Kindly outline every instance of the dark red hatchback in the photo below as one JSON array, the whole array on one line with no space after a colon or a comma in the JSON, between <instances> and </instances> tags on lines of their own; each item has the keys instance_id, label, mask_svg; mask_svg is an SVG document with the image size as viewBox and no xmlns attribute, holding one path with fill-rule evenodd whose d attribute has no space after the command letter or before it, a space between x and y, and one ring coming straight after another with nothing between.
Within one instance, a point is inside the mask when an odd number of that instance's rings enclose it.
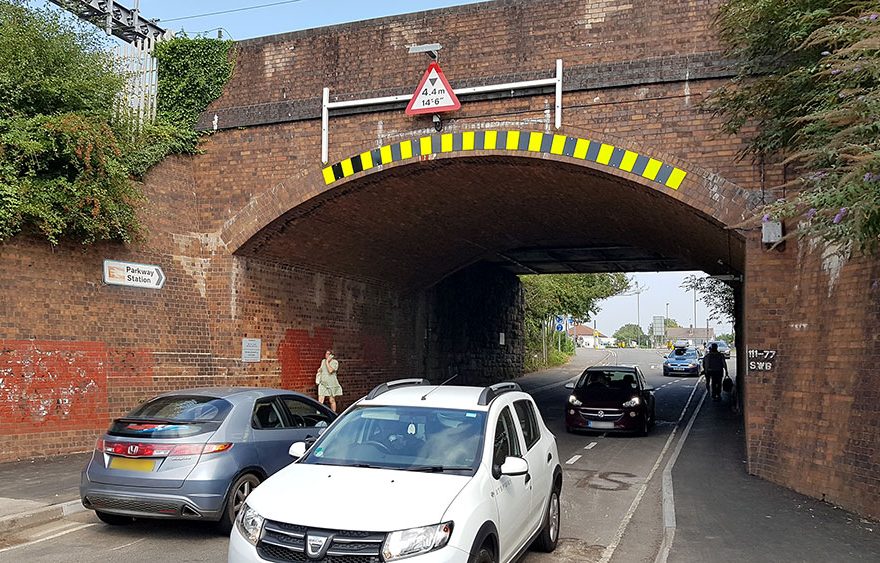
<instances>
[{"instance_id":1,"label":"dark red hatchback","mask_svg":"<svg viewBox=\"0 0 880 563\"><path fill-rule=\"evenodd\" d=\"M585 430L604 432L632 432L646 435L655 422L655 407L654 390L647 383L640 369L636 366L593 366L584 371L576 383L567 383L565 388L573 390L566 403L565 422L567 431Z\"/></svg>"}]
</instances>

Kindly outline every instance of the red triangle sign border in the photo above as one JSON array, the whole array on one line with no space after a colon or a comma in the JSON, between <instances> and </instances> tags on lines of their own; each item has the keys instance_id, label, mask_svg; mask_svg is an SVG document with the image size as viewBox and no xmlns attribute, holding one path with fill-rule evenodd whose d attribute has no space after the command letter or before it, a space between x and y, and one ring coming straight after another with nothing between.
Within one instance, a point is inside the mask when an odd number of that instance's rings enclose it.
<instances>
[{"instance_id":1,"label":"red triangle sign border","mask_svg":"<svg viewBox=\"0 0 880 563\"><path fill-rule=\"evenodd\" d=\"M451 86L442 71L439 65L436 61L432 61L429 65L405 110L406 114L411 116L425 114L429 114L453 111L460 109L461 105ZM452 103L436 107L413 108L422 91L426 86L432 71L436 71L438 77Z\"/></svg>"}]
</instances>

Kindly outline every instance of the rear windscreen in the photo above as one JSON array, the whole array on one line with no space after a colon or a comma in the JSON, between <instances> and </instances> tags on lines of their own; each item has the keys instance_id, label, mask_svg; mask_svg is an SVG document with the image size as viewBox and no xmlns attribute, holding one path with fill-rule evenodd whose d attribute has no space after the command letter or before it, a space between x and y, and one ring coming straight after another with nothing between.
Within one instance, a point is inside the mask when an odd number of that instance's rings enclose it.
<instances>
[{"instance_id":1,"label":"rear windscreen","mask_svg":"<svg viewBox=\"0 0 880 563\"><path fill-rule=\"evenodd\" d=\"M109 431L111 435L160 438L175 438L191 436L202 433L215 431L232 408L231 403L222 399L204 396L166 396L151 400L137 407L124 417L116 420L112 423Z\"/></svg>"}]
</instances>

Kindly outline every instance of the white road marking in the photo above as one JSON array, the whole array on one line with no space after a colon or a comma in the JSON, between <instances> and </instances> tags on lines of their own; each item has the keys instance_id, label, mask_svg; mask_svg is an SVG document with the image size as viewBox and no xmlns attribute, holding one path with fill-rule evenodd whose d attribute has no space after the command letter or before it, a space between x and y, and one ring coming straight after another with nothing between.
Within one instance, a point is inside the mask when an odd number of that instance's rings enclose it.
<instances>
[{"instance_id":1,"label":"white road marking","mask_svg":"<svg viewBox=\"0 0 880 563\"><path fill-rule=\"evenodd\" d=\"M572 464L578 461L582 456L578 454L573 456L568 460L567 459L566 464Z\"/></svg>"},{"instance_id":2,"label":"white road marking","mask_svg":"<svg viewBox=\"0 0 880 563\"><path fill-rule=\"evenodd\" d=\"M684 417L698 387L694 387L681 413L664 446L649 473L631 504L619 526L617 531L611 543L604 549L601 557L598 563L608 563L611 559L638 507L646 491L649 484L677 433L677 430ZM693 417L697 412L695 409Z\"/></svg>"},{"instance_id":3,"label":"white road marking","mask_svg":"<svg viewBox=\"0 0 880 563\"><path fill-rule=\"evenodd\" d=\"M116 551L136 544L141 542L145 540L147 538L141 538L135 541L119 546L109 549L112 551Z\"/></svg>"},{"instance_id":4,"label":"white road marking","mask_svg":"<svg viewBox=\"0 0 880 563\"><path fill-rule=\"evenodd\" d=\"M592 442L583 448L586 450L589 450L593 448L597 445L597 442Z\"/></svg>"},{"instance_id":5,"label":"white road marking","mask_svg":"<svg viewBox=\"0 0 880 563\"><path fill-rule=\"evenodd\" d=\"M33 539L37 539L41 538L50 534L56 533L62 530L70 528L75 526L79 523L62 520L55 525L41 531L30 536Z\"/></svg>"},{"instance_id":6,"label":"white road marking","mask_svg":"<svg viewBox=\"0 0 880 563\"><path fill-rule=\"evenodd\" d=\"M53 539L74 532L97 525L93 523L87 523L46 537L25 543L2 549L0 549L0 553L13 550L32 545Z\"/></svg>"}]
</instances>

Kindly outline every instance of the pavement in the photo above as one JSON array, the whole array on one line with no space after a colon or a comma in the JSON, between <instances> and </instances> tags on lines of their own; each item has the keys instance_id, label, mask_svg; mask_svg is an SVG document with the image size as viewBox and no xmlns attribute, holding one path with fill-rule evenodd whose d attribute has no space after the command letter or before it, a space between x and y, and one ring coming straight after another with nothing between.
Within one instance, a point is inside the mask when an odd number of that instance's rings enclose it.
<instances>
[{"instance_id":1,"label":"pavement","mask_svg":"<svg viewBox=\"0 0 880 563\"><path fill-rule=\"evenodd\" d=\"M672 471L674 495L675 531L666 561L672 562L833 561L880 561L880 524L747 474L745 461L742 419L726 400L720 403L705 400L694 420ZM0 464L0 548L15 542L15 537L28 528L66 517L83 509L78 494L80 472L92 453L85 453ZM525 390L533 392L562 384L578 375L581 368L564 366L526 375L518 381ZM591 351L597 364L605 358L600 351Z\"/></svg>"}]
</instances>

